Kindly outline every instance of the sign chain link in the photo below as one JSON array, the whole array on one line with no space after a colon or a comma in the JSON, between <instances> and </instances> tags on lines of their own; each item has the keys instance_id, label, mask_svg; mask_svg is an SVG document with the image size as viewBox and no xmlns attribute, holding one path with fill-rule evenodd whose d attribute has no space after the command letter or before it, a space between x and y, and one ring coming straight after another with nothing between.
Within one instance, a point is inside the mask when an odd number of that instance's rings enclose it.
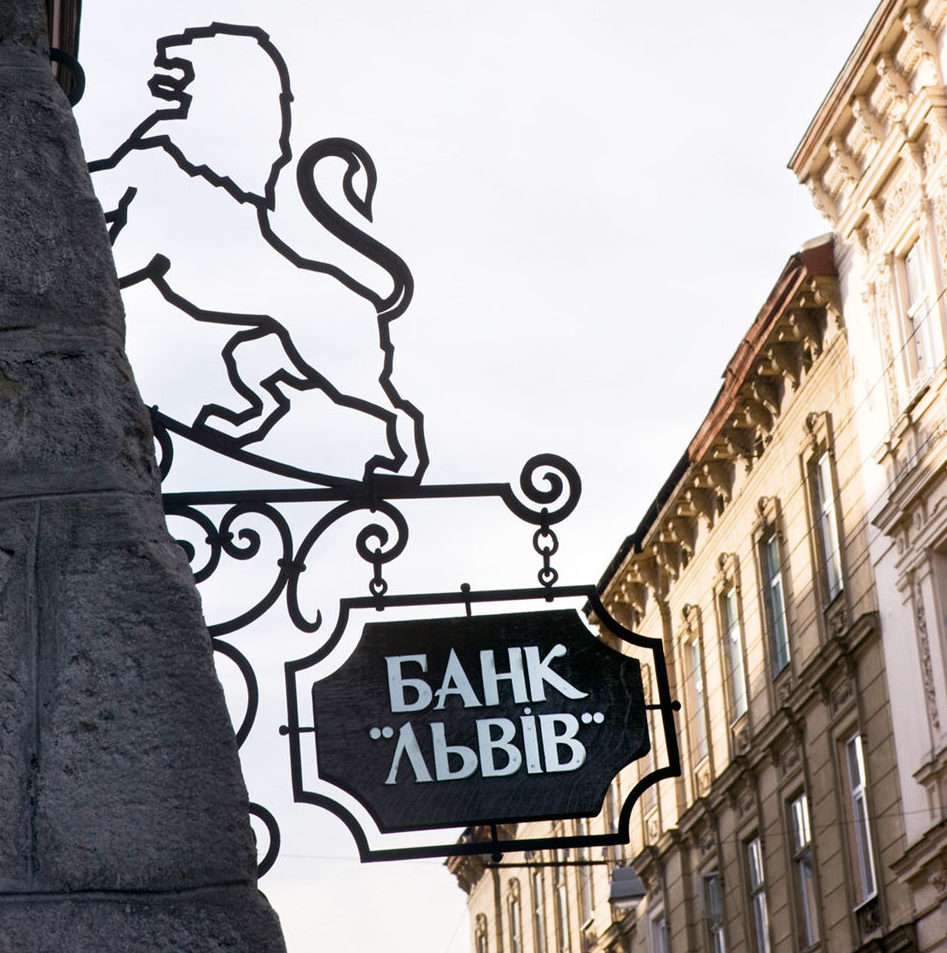
<instances>
[{"instance_id":1,"label":"sign chain link","mask_svg":"<svg viewBox=\"0 0 947 953\"><path fill-rule=\"evenodd\" d=\"M533 535L533 549L542 557L543 565L537 576L538 580L543 587L550 588L555 584L559 576L558 572L551 565L551 557L558 551L559 543L555 532L550 528L548 508L544 507L541 511L540 516L541 520L539 528Z\"/></svg>"}]
</instances>

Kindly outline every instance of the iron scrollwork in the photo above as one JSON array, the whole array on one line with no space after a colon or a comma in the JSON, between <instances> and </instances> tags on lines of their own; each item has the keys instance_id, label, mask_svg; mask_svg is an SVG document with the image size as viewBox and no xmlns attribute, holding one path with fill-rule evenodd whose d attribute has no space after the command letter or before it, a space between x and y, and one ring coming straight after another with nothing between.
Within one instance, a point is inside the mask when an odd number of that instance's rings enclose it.
<instances>
[{"instance_id":1,"label":"iron scrollwork","mask_svg":"<svg viewBox=\"0 0 947 953\"><path fill-rule=\"evenodd\" d=\"M268 474L293 484L271 489L164 492L164 506L201 585L228 561L271 565L262 593L209 627L215 650L235 664L246 687L246 705L234 718L237 741L242 746L255 727L260 691L252 664L231 637L263 617L282 600L293 627L314 634L324 624L321 610L302 605L301 586L310 559L328 531L346 517L362 517L353 547L369 568L367 601L377 609L416 601L390 593L384 569L408 546L409 529L400 502L497 498L516 518L534 527L533 546L541 560L538 591L549 601L572 591L557 588L558 575L551 562L559 546L553 527L573 513L582 489L576 468L559 456L542 453L526 462L516 488L509 483L424 484L428 461L422 412L393 383L394 351L389 325L409 308L415 284L405 260L363 229L370 220L378 173L366 148L342 136L322 139L304 149L294 171L299 200L330 241L342 243L386 277L380 290L336 264L304 254L279 233L275 217L281 172L291 163L291 92L286 61L259 27L214 23L157 40L156 72L147 85L159 104L108 157L89 163L115 253L121 289L142 289L173 315L222 332L226 339L219 353L230 389L226 400L203 400L192 417L151 409L160 478L169 481L181 446L222 457L254 474ZM264 178L247 179L193 151L185 130L204 78L200 58L209 43L227 41L275 80L278 127L275 155ZM254 307L259 275L224 264L224 274L208 285L195 281L179 248L180 228L148 229L158 222L149 183L160 172L205 195L211 193L253 262L264 261L295 281L307 304L300 314L278 314ZM273 437L293 420L293 398L317 390L338 410L381 424L385 439L360 466L360 474L333 472L289 451L272 452ZM338 368L324 366L312 341L333 340L343 328L335 312L342 306L345 321L362 320L354 340L373 370L340 375ZM326 160L342 164L341 192L358 225L334 208L319 189L316 172ZM278 822L264 806L251 804L251 812L267 830L268 844L258 867L261 875L275 863L280 843ZM213 222L190 223L214 246ZM289 725L299 725L293 688L288 690ZM321 507L317 520L297 516L303 505ZM465 585L468 614L472 599L498 598L499 592L472 594ZM235 293L228 301L203 300L224 288ZM333 648L336 629L319 651Z\"/></svg>"}]
</instances>

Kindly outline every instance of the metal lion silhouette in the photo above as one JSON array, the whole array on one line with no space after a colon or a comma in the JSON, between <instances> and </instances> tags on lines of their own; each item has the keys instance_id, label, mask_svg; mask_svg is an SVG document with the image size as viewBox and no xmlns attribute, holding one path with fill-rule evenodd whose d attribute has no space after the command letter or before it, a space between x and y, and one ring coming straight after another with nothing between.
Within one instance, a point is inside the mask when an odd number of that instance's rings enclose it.
<instances>
[{"instance_id":1,"label":"metal lion silhouette","mask_svg":"<svg viewBox=\"0 0 947 953\"><path fill-rule=\"evenodd\" d=\"M279 234L274 223L279 175L290 162L291 91L286 63L265 32L256 27L213 23L158 40L155 75L147 83L152 95L163 101L109 157L89 163L98 195L102 198L122 288L143 287L157 292L174 313L223 331L221 356L227 379L226 399L204 402L192 420L163 419L166 424L189 439L265 469L328 486L391 479L420 480L428 463L421 411L401 396L392 380L394 352L389 325L409 307L414 281L404 260L332 207L317 184L317 167L341 172L341 193L350 211L370 223L377 171L366 149L346 138L323 138L304 150L296 165L296 183L302 203L323 230L319 239L331 252L318 257L301 253ZM291 397L318 391L344 419L363 414L382 435L358 474L341 475L267 454L267 439L291 411ZM243 88L242 93L269 117L275 154L268 169L249 163L266 131L237 125L234 139L206 134L226 111L202 82L215 68L200 61L221 43L238 47L243 62L262 63L278 92L278 104L261 100L258 89ZM332 246L350 256L353 249L383 287L373 287L330 261ZM206 204L213 194L213 215L193 215L198 197ZM274 314L271 292L276 281L282 290L279 312ZM231 111L239 96L230 88L227 105Z\"/></svg>"}]
</instances>

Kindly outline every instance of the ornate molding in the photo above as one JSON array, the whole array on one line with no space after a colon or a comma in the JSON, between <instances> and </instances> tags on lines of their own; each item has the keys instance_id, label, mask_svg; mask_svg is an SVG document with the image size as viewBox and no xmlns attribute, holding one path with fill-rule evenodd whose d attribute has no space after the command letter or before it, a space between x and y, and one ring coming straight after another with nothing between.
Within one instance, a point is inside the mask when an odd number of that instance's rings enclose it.
<instances>
[{"instance_id":1,"label":"ornate molding","mask_svg":"<svg viewBox=\"0 0 947 953\"><path fill-rule=\"evenodd\" d=\"M940 723L930 646L923 595L922 583L920 577L915 575L912 581L912 597L915 620L915 628L917 636L925 703L929 722L935 730L940 731Z\"/></svg>"}]
</instances>

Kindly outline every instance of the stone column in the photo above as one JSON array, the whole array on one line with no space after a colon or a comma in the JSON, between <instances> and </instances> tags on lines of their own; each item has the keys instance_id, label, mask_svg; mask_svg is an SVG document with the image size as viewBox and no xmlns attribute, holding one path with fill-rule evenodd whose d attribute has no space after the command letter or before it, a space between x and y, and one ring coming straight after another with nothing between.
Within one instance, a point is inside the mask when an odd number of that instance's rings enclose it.
<instances>
[{"instance_id":1,"label":"stone column","mask_svg":"<svg viewBox=\"0 0 947 953\"><path fill-rule=\"evenodd\" d=\"M254 846L237 752L196 590L184 557L165 529L148 420L123 351L123 311L101 210L93 194L71 110L50 74L43 0L0 0L0 953L276 952L284 949L277 918L256 886Z\"/></svg>"}]
</instances>

